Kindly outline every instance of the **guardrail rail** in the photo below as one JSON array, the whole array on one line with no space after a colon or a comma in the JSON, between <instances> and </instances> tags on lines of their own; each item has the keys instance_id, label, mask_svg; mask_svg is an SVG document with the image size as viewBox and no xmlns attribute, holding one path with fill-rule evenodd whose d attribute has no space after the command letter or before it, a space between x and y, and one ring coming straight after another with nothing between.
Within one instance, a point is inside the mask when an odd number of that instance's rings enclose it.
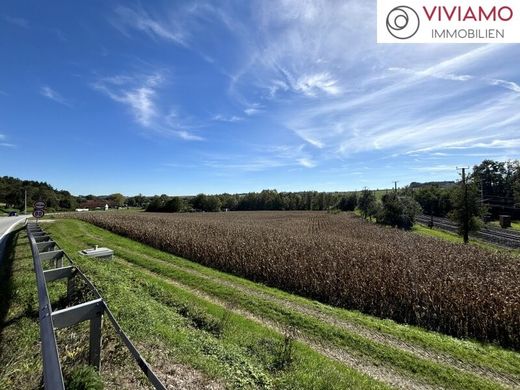
<instances>
[{"instance_id":1,"label":"guardrail rail","mask_svg":"<svg viewBox=\"0 0 520 390\"><path fill-rule=\"evenodd\" d=\"M103 298L91 282L70 258L50 236L42 230L38 223L27 223L27 232L32 252L37 284L41 346L43 365L43 381L45 389L60 390L65 389L55 331L62 328L69 327L84 321L90 321L89 354L89 364L93 366L99 371L101 360L101 347L103 316L106 315L115 331L123 342L142 371L156 389L164 390L165 387L119 325ZM89 301L67 307L61 310L53 311L49 297L46 283L58 280L67 279L67 298L69 303L73 295L79 287L76 282L78 278L82 280L87 288L95 298ZM46 261L51 267L45 270L41 264Z\"/></svg>"}]
</instances>

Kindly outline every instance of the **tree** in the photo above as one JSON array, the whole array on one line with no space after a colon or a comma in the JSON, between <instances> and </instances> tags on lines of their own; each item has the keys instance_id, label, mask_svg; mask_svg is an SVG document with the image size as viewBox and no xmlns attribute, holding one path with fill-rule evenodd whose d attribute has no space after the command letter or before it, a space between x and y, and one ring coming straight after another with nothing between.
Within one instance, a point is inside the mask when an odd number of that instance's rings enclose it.
<instances>
[{"instance_id":1,"label":"tree","mask_svg":"<svg viewBox=\"0 0 520 390\"><path fill-rule=\"evenodd\" d=\"M124 206L126 198L125 196L120 193L116 193L109 195L107 199L113 201L118 205L116 206L120 207Z\"/></svg>"},{"instance_id":2,"label":"tree","mask_svg":"<svg viewBox=\"0 0 520 390\"><path fill-rule=\"evenodd\" d=\"M358 204L357 194L353 192L347 195L341 197L336 207L342 211L354 211Z\"/></svg>"},{"instance_id":3,"label":"tree","mask_svg":"<svg viewBox=\"0 0 520 390\"><path fill-rule=\"evenodd\" d=\"M206 201L206 195L201 193L191 199L191 204L193 208L193 209L201 211L205 210L204 209L204 205Z\"/></svg>"},{"instance_id":4,"label":"tree","mask_svg":"<svg viewBox=\"0 0 520 390\"><path fill-rule=\"evenodd\" d=\"M162 211L169 212L179 212L183 210L185 206L182 198L178 197L173 197L173 198L166 202L162 210Z\"/></svg>"},{"instance_id":5,"label":"tree","mask_svg":"<svg viewBox=\"0 0 520 390\"><path fill-rule=\"evenodd\" d=\"M376 211L377 207L376 198L373 192L365 188L361 193L358 202L358 208L361 210L363 218L368 218L369 216L373 216Z\"/></svg>"},{"instance_id":6,"label":"tree","mask_svg":"<svg viewBox=\"0 0 520 390\"><path fill-rule=\"evenodd\" d=\"M223 209L232 210L236 210L238 206L238 199L236 195L232 195L227 193L225 194L220 195L220 199L221 205Z\"/></svg>"},{"instance_id":7,"label":"tree","mask_svg":"<svg viewBox=\"0 0 520 390\"><path fill-rule=\"evenodd\" d=\"M134 195L135 205L139 207L143 207L147 200L146 197L144 197L141 193L135 196Z\"/></svg>"},{"instance_id":8,"label":"tree","mask_svg":"<svg viewBox=\"0 0 520 390\"><path fill-rule=\"evenodd\" d=\"M403 196L399 196L395 193L391 193L389 194L385 194L382 199L382 207L379 211L377 217L377 222L379 223L396 227L403 229L411 229L411 228L415 222L416 215L421 212L421 205L410 197Z\"/></svg>"},{"instance_id":9,"label":"tree","mask_svg":"<svg viewBox=\"0 0 520 390\"><path fill-rule=\"evenodd\" d=\"M161 211L164 205L161 198L158 196L154 196L148 205L146 209L146 211L151 212L157 212Z\"/></svg>"},{"instance_id":10,"label":"tree","mask_svg":"<svg viewBox=\"0 0 520 390\"><path fill-rule=\"evenodd\" d=\"M417 189L414 193L414 199L419 203L426 214L434 216L443 217L451 210L452 205L451 204L450 193L447 189L442 189L437 185L429 185Z\"/></svg>"},{"instance_id":11,"label":"tree","mask_svg":"<svg viewBox=\"0 0 520 390\"><path fill-rule=\"evenodd\" d=\"M449 216L459 227L459 233L464 239L465 244L469 241L469 232L478 230L480 227L480 218L483 214L485 209L481 203L480 194L477 185L474 181L468 181L463 175L463 179L452 191L452 197L453 209Z\"/></svg>"},{"instance_id":12,"label":"tree","mask_svg":"<svg viewBox=\"0 0 520 390\"><path fill-rule=\"evenodd\" d=\"M519 172L516 177L513 183L514 199L515 203L515 207L520 208L520 172Z\"/></svg>"},{"instance_id":13,"label":"tree","mask_svg":"<svg viewBox=\"0 0 520 390\"><path fill-rule=\"evenodd\" d=\"M208 212L215 212L220 211L220 205L221 207L220 199L216 196L206 196L204 201L203 204L202 210Z\"/></svg>"},{"instance_id":14,"label":"tree","mask_svg":"<svg viewBox=\"0 0 520 390\"><path fill-rule=\"evenodd\" d=\"M515 212L515 203L518 203L519 198L517 190L517 184L520 168L520 163L517 161L512 161L502 162L490 160L484 160L481 164L474 166L470 178L476 183L477 187L480 191L482 201L489 206L490 213L496 217L504 212L509 214Z\"/></svg>"}]
</instances>

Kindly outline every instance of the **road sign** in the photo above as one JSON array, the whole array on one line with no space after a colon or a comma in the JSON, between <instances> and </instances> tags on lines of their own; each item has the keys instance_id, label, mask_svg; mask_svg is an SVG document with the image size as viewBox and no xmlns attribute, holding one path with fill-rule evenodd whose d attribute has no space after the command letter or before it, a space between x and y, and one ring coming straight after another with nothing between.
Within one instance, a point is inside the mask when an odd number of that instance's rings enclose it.
<instances>
[{"instance_id":1,"label":"road sign","mask_svg":"<svg viewBox=\"0 0 520 390\"><path fill-rule=\"evenodd\" d=\"M32 214L33 216L34 217L38 219L43 217L45 214L46 213L42 210L34 210Z\"/></svg>"},{"instance_id":2,"label":"road sign","mask_svg":"<svg viewBox=\"0 0 520 390\"><path fill-rule=\"evenodd\" d=\"M42 201L39 201L35 202L33 206L35 210L42 210L46 208L46 203Z\"/></svg>"}]
</instances>

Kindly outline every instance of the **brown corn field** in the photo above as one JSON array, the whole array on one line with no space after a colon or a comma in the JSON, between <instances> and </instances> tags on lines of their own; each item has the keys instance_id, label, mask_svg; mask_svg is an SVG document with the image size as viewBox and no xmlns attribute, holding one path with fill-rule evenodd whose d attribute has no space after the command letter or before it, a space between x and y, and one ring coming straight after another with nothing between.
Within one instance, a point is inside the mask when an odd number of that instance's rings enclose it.
<instances>
[{"instance_id":1,"label":"brown corn field","mask_svg":"<svg viewBox=\"0 0 520 390\"><path fill-rule=\"evenodd\" d=\"M100 213L78 214L78 218L127 237L211 267L330 304L405 323L412 324L459 337L470 337L516 349L520 348L520 259L471 246L464 246L372 224L352 215L315 212L233 212L226 213L168 214L132 213Z\"/></svg>"}]
</instances>

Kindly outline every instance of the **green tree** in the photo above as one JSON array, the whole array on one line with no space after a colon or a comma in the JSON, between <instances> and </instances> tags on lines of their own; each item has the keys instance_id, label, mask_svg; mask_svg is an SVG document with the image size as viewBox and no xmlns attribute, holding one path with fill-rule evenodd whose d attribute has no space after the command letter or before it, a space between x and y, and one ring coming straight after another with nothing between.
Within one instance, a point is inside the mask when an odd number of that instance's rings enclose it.
<instances>
[{"instance_id":1,"label":"green tree","mask_svg":"<svg viewBox=\"0 0 520 390\"><path fill-rule=\"evenodd\" d=\"M191 199L191 204L194 210L203 211L204 209L204 204L205 206L207 196L206 195L201 193L201 194L196 195L195 197Z\"/></svg>"},{"instance_id":2,"label":"green tree","mask_svg":"<svg viewBox=\"0 0 520 390\"><path fill-rule=\"evenodd\" d=\"M124 206L126 199L126 197L120 193L114 193L109 196L108 199L113 201L118 205L116 206L120 207Z\"/></svg>"},{"instance_id":3,"label":"green tree","mask_svg":"<svg viewBox=\"0 0 520 390\"><path fill-rule=\"evenodd\" d=\"M450 219L457 223L459 229L459 233L464 239L465 244L469 241L469 233L478 230L481 225L481 221L480 217L484 214L485 209L481 203L480 194L477 185L474 181L466 181L462 180L452 191L452 197L453 209L449 215Z\"/></svg>"},{"instance_id":4,"label":"green tree","mask_svg":"<svg viewBox=\"0 0 520 390\"><path fill-rule=\"evenodd\" d=\"M425 214L443 217L450 211L452 206L451 204L450 193L448 190L440 188L438 185L429 185L417 189L414 193L414 198L421 206Z\"/></svg>"},{"instance_id":5,"label":"green tree","mask_svg":"<svg viewBox=\"0 0 520 390\"><path fill-rule=\"evenodd\" d=\"M395 193L391 193L389 194L385 194L382 198L382 206L377 215L377 222L383 224L397 227L403 229L411 229L411 228L415 222L415 216L421 212L421 205L410 197L403 196L399 196Z\"/></svg>"},{"instance_id":6,"label":"green tree","mask_svg":"<svg viewBox=\"0 0 520 390\"><path fill-rule=\"evenodd\" d=\"M357 194L354 192L348 194L341 197L336 207L342 211L354 211L358 204Z\"/></svg>"},{"instance_id":7,"label":"green tree","mask_svg":"<svg viewBox=\"0 0 520 390\"><path fill-rule=\"evenodd\" d=\"M202 210L204 211L211 212L215 212L220 211L221 204L218 196L206 196L204 201L203 204Z\"/></svg>"},{"instance_id":8,"label":"green tree","mask_svg":"<svg viewBox=\"0 0 520 390\"><path fill-rule=\"evenodd\" d=\"M365 219L374 215L377 209L377 205L376 198L373 192L365 188L361 193L358 200L358 207L362 213L363 218Z\"/></svg>"},{"instance_id":9,"label":"green tree","mask_svg":"<svg viewBox=\"0 0 520 390\"><path fill-rule=\"evenodd\" d=\"M179 197L174 197L172 198L166 202L162 210L166 212L179 212L183 210L185 206L184 203L183 199Z\"/></svg>"},{"instance_id":10,"label":"green tree","mask_svg":"<svg viewBox=\"0 0 520 390\"><path fill-rule=\"evenodd\" d=\"M154 196L149 203L146 208L146 211L151 212L157 212L161 211L164 205L163 201L162 200L159 196Z\"/></svg>"}]
</instances>

